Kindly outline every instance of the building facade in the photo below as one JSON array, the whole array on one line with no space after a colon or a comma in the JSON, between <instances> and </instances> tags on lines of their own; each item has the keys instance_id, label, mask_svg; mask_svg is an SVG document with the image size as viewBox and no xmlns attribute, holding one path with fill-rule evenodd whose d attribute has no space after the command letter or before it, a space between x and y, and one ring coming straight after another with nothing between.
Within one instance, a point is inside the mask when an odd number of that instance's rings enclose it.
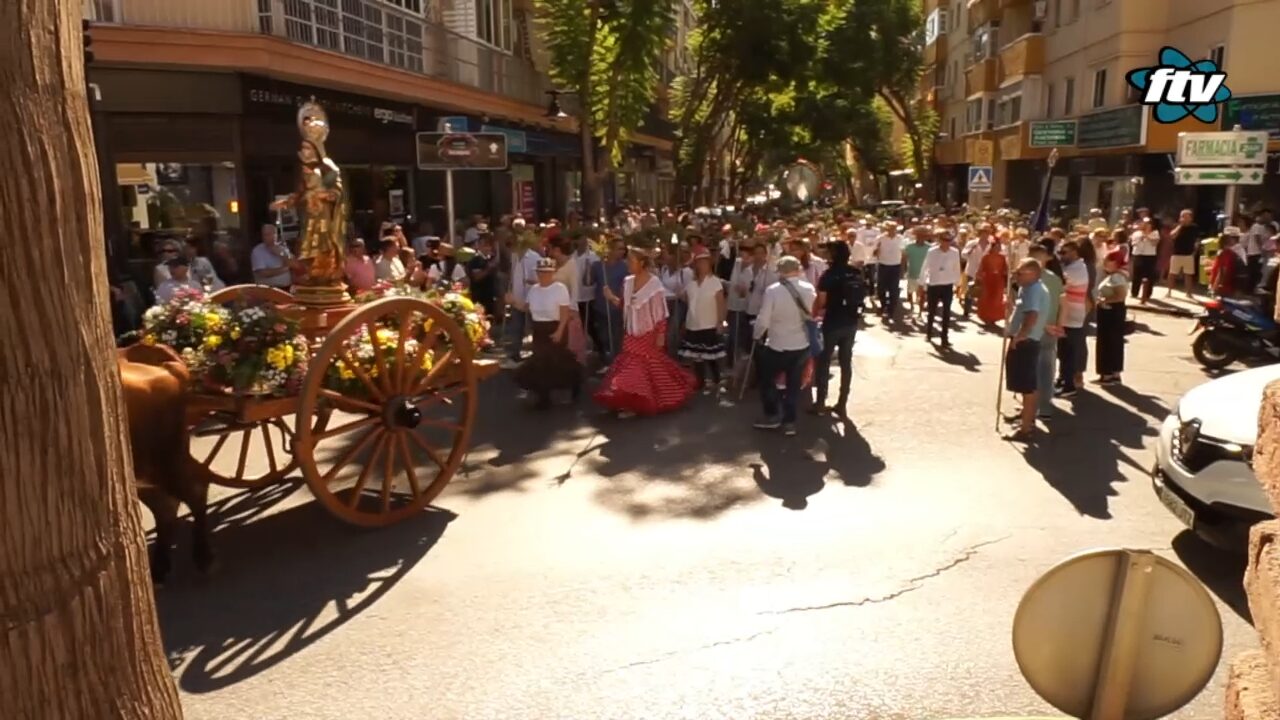
<instances>
[{"instance_id":1,"label":"building facade","mask_svg":"<svg viewBox=\"0 0 1280 720\"><path fill-rule=\"evenodd\" d=\"M446 117L452 130L502 133L506 137L510 164L505 170L454 172L456 216L519 214L536 221L564 216L580 202L581 154L576 121L545 118L548 96L547 55L532 27L531 0L298 0L85 0L95 58L88 75L98 98L93 111L101 161L114 175L123 232L111 243L116 256L128 255L140 280L154 259L138 235L182 234L204 222L250 246L260 224L278 219L267 205L296 188L297 106L313 97L327 109L333 127L326 151L341 165L351 201L353 228L368 239L382 221L426 220L442 235L446 225L444 172L417 170L415 133L436 130ZM629 183L658 202L657 167L671 152L671 139L643 132L633 136L633 155L646 160L632 167Z\"/></svg>"},{"instance_id":2,"label":"building facade","mask_svg":"<svg viewBox=\"0 0 1280 720\"><path fill-rule=\"evenodd\" d=\"M1280 133L1280 83L1264 61L1244 62L1250 50L1256 59L1268 45L1264 35L1280 18L1280 0L1198 0L1192 3L1163 0L925 0L926 27L925 70L919 91L932 100L942 122L935 150L937 194L942 201L1032 209L1038 202L1046 175L1044 160L1055 146L1062 158L1049 188L1055 211L1072 218L1097 207L1114 220L1125 207L1146 206L1163 215L1184 207L1193 207L1204 221L1223 210L1226 189L1212 186L1186 187L1175 185L1173 171L1178 132L1230 129L1238 121L1247 129L1270 130L1274 141ZM1125 79L1133 68L1154 65L1163 46L1176 47L1195 60L1213 58L1226 73L1235 100L1224 105L1219 122L1209 126L1192 118L1168 125L1155 122ZM1247 207L1280 199L1280 168L1273 152L1264 186L1242 188L1241 199ZM990 191L979 191L967 187L972 166L992 167Z\"/></svg>"}]
</instances>

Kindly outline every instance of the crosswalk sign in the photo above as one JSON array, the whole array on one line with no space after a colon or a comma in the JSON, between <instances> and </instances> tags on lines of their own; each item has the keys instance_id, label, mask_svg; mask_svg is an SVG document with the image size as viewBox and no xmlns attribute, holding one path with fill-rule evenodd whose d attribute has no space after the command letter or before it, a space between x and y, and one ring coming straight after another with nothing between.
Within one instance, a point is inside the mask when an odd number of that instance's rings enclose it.
<instances>
[{"instance_id":1,"label":"crosswalk sign","mask_svg":"<svg viewBox=\"0 0 1280 720\"><path fill-rule=\"evenodd\" d=\"M970 166L968 173L968 191L988 192L992 190L993 170L992 166Z\"/></svg>"}]
</instances>

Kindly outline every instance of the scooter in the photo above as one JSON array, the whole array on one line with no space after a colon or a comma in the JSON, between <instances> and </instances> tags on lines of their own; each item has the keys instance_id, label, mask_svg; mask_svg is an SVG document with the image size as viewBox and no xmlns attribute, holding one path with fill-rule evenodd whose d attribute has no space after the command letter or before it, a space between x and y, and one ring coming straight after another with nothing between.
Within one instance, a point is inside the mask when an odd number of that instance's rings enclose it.
<instances>
[{"instance_id":1,"label":"scooter","mask_svg":"<svg viewBox=\"0 0 1280 720\"><path fill-rule=\"evenodd\" d=\"M1207 369L1220 370L1239 360L1252 360L1266 362L1280 362L1280 327L1257 303L1227 298L1218 298L1205 303L1204 309L1191 333L1197 335L1192 345L1193 356Z\"/></svg>"}]
</instances>

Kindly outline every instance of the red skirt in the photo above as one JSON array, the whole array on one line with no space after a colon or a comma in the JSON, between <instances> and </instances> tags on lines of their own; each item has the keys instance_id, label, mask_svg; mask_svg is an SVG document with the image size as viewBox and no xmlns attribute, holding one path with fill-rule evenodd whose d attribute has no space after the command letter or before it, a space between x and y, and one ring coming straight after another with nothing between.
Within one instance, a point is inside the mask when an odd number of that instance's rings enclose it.
<instances>
[{"instance_id":1,"label":"red skirt","mask_svg":"<svg viewBox=\"0 0 1280 720\"><path fill-rule=\"evenodd\" d=\"M666 321L643 336L626 335L620 353L611 366L600 387L593 396L597 403L610 410L631 412L640 415L653 415L674 410L683 406L695 393L696 381L692 373L675 362L657 344L657 339L665 337Z\"/></svg>"}]
</instances>

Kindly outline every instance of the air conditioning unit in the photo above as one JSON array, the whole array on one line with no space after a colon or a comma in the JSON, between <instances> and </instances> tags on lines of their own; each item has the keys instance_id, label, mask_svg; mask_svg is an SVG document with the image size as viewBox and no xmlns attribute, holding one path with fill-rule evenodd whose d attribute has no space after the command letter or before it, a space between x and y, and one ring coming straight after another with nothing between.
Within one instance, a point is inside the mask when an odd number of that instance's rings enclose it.
<instances>
[{"instance_id":1,"label":"air conditioning unit","mask_svg":"<svg viewBox=\"0 0 1280 720\"><path fill-rule=\"evenodd\" d=\"M1035 0L1034 4L1033 17L1035 20L1042 21L1046 19L1048 14L1048 0Z\"/></svg>"}]
</instances>

